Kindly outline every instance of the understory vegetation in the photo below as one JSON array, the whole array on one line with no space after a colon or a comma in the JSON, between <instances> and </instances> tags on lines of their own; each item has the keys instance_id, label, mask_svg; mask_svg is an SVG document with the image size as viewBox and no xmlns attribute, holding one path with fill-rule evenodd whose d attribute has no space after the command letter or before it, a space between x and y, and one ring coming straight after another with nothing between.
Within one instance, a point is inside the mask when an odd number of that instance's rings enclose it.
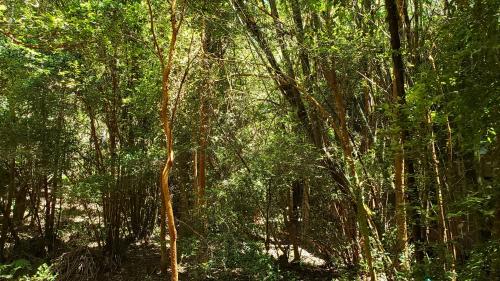
<instances>
[{"instance_id":1,"label":"understory vegetation","mask_svg":"<svg viewBox=\"0 0 500 281\"><path fill-rule=\"evenodd\" d=\"M494 0L210 0L0 0L0 280L48 281L129 280L500 280L500 130L499 29L500 1Z\"/></svg>"}]
</instances>

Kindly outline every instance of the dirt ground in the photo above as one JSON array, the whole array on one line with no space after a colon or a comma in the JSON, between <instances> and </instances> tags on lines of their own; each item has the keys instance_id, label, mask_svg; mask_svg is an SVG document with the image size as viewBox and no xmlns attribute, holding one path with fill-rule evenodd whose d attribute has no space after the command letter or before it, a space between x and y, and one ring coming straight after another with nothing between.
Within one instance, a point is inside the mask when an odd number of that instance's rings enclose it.
<instances>
[{"instance_id":1,"label":"dirt ground","mask_svg":"<svg viewBox=\"0 0 500 281\"><path fill-rule=\"evenodd\" d=\"M166 276L160 273L159 261L160 259L160 249L158 245L154 244L142 244L140 245L131 245L128 250L126 257L122 262L121 266L117 270L100 275L98 280L107 281L143 281L170 280ZM299 280L310 281L330 281L338 275L331 270L325 269L320 266L306 263L300 266L291 264L282 269L293 271ZM181 263L179 280L221 280L216 277L206 278L192 276L187 268ZM230 280L235 281L243 280L254 281L240 276L236 273Z\"/></svg>"}]
</instances>

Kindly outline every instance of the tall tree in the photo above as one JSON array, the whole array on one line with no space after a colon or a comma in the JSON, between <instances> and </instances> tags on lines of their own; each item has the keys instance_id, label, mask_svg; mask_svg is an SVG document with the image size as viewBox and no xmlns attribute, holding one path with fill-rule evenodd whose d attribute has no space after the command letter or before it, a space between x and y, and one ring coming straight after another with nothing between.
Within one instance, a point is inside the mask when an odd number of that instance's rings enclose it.
<instances>
[{"instance_id":1,"label":"tall tree","mask_svg":"<svg viewBox=\"0 0 500 281\"><path fill-rule=\"evenodd\" d=\"M385 6L387 14L387 19L389 28L393 69L393 74L392 97L393 102L396 106L396 133L393 137L395 150L394 161L394 169L395 173L394 177L395 186L397 238L397 253L402 255L401 261L403 262L399 263L400 257L396 257L395 261L398 267L403 271L407 271L409 266L408 261L408 240L406 210L405 179L405 164L404 149L405 129L404 114L402 110L406 103L405 89L404 84L404 68L402 54L401 43L399 33L399 24L400 19L397 6L395 0L385 0Z\"/></svg>"},{"instance_id":2,"label":"tall tree","mask_svg":"<svg viewBox=\"0 0 500 281\"><path fill-rule=\"evenodd\" d=\"M170 114L170 107L171 103L170 99L171 83L170 78L173 66L174 58L179 31L184 18L185 6L184 2L181 3L180 14L175 0L170 3L170 16L171 30L169 46L165 57L162 49L158 41L156 34L152 9L150 0L148 0L148 7L149 11L151 32L153 39L153 43L156 49L156 53L160 61L162 77L162 91L160 117L166 142L166 162L161 174L161 185L163 205L166 211L167 222L169 235L171 272L171 281L178 281L177 244L177 232L176 228L171 195L169 184L169 176L173 165L174 157L172 126L173 115ZM175 108L171 110L175 114Z\"/></svg>"}]
</instances>

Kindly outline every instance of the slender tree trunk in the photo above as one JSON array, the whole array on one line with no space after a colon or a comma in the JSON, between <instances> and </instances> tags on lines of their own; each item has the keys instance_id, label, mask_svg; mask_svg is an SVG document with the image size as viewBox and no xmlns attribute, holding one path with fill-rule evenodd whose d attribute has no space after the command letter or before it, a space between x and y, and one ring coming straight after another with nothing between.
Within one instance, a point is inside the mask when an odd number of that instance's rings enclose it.
<instances>
[{"instance_id":1,"label":"slender tree trunk","mask_svg":"<svg viewBox=\"0 0 500 281\"><path fill-rule=\"evenodd\" d=\"M353 149L347 127L345 102L339 87L336 71L335 59L331 58L331 67L325 66L324 69L325 77L332 93L339 125L334 128L340 140L348 168L351 182L354 187L354 194L356 202L356 208L357 218L361 235L364 241L363 246L363 254L368 265L370 277L373 281L377 279L372 257L369 233L368 214L365 208L363 190L358 177L353 156Z\"/></svg>"},{"instance_id":2,"label":"slender tree trunk","mask_svg":"<svg viewBox=\"0 0 500 281\"><path fill-rule=\"evenodd\" d=\"M441 177L438 158L437 156L433 130L432 125L431 113L427 112L426 120L430 134L431 139L429 143L429 150L431 154L431 161L435 178L436 190L436 200L439 210L438 215L439 229L441 242L446 250L442 255L443 263L445 272L450 271L452 275L452 279L455 280L455 248L453 244L449 245L451 238L448 221L446 215L446 204ZM450 268L447 268L447 254L448 250L451 253Z\"/></svg>"},{"instance_id":3,"label":"slender tree trunk","mask_svg":"<svg viewBox=\"0 0 500 281\"><path fill-rule=\"evenodd\" d=\"M10 182L8 188L6 203L2 211L3 215L2 221L2 225L0 235L0 260L5 260L5 255L4 251L5 249L5 245L7 241L7 234L11 223L10 212L11 214L12 201L15 191L15 172L16 166L14 157L12 157L9 167L10 178Z\"/></svg>"},{"instance_id":4,"label":"slender tree trunk","mask_svg":"<svg viewBox=\"0 0 500 281\"><path fill-rule=\"evenodd\" d=\"M161 202L160 209L161 207L160 214L160 251L161 249L160 266L161 272L165 274L167 273L169 261L166 243L166 235L167 227L166 216L166 212L165 201L162 199ZM160 192L161 198L163 198L164 198L163 191L164 190L160 188Z\"/></svg>"},{"instance_id":5,"label":"slender tree trunk","mask_svg":"<svg viewBox=\"0 0 500 281\"><path fill-rule=\"evenodd\" d=\"M198 163L198 148L193 149L193 163L192 172L193 180L192 184L193 186L194 202L194 208L198 208L199 204L198 187L199 184L198 177L199 176L198 171L199 166ZM197 134L193 133L193 139L196 139L196 135Z\"/></svg>"},{"instance_id":6,"label":"slender tree trunk","mask_svg":"<svg viewBox=\"0 0 500 281\"><path fill-rule=\"evenodd\" d=\"M167 139L167 159L161 174L161 186L163 198L162 198L166 216L169 235L170 251L171 273L171 281L178 281L177 256L177 233L174 216L169 184L169 176L173 163L173 144L170 120L169 119L165 108L165 113L161 113L164 132ZM168 83L164 77L163 88L163 99L168 99ZM163 260L167 259L163 256Z\"/></svg>"},{"instance_id":7,"label":"slender tree trunk","mask_svg":"<svg viewBox=\"0 0 500 281\"><path fill-rule=\"evenodd\" d=\"M53 194L53 189L49 188L49 183L46 174L43 178L44 202L45 200L45 218L44 231L45 245L47 248L48 252L52 252L53 248L54 233L53 224L52 197L56 195Z\"/></svg>"},{"instance_id":8,"label":"slender tree trunk","mask_svg":"<svg viewBox=\"0 0 500 281\"><path fill-rule=\"evenodd\" d=\"M415 177L415 161L409 158L407 168L408 166L408 184L409 188L408 192L409 196L409 200L412 204L411 213L411 220L413 224L412 231L412 236L413 242L415 246L415 258L417 265L423 265L425 255L424 246L424 242L422 225L423 225L422 217L421 213L422 213L423 206L420 199L419 191L416 184Z\"/></svg>"},{"instance_id":9,"label":"slender tree trunk","mask_svg":"<svg viewBox=\"0 0 500 281\"><path fill-rule=\"evenodd\" d=\"M28 186L27 184L23 184L19 189L19 190L16 194L15 204L13 210L13 225L16 226L22 224L27 206L27 198Z\"/></svg>"},{"instance_id":10,"label":"slender tree trunk","mask_svg":"<svg viewBox=\"0 0 500 281\"><path fill-rule=\"evenodd\" d=\"M275 0L269 0L269 2L274 23L278 42L284 62L286 71L288 76L295 78L295 75L291 61L289 51L287 47L286 42L284 35L285 33L283 23L279 20L279 16Z\"/></svg>"},{"instance_id":11,"label":"slender tree trunk","mask_svg":"<svg viewBox=\"0 0 500 281\"><path fill-rule=\"evenodd\" d=\"M295 24L295 28L298 45L299 53L300 64L301 62L302 73L306 82L306 90L310 91L311 84L310 77L309 78L311 72L309 58L308 54L306 50L304 29L301 11L300 6L298 0L290 0L291 4L293 20Z\"/></svg>"},{"instance_id":12,"label":"slender tree trunk","mask_svg":"<svg viewBox=\"0 0 500 281\"><path fill-rule=\"evenodd\" d=\"M299 222L300 212L299 208L302 201L303 189L303 180L295 180L292 185L290 205L290 229L291 227L290 233L293 249L294 258L293 259L294 262L298 262L300 259L299 242L299 232L300 226Z\"/></svg>"},{"instance_id":13,"label":"slender tree trunk","mask_svg":"<svg viewBox=\"0 0 500 281\"><path fill-rule=\"evenodd\" d=\"M157 40L154 25L153 13L150 0L147 1L150 20L150 26L154 45L162 67L162 92L160 117L166 142L166 162L161 174L161 186L164 206L167 219L167 223L169 235L171 272L171 281L178 281L177 246L177 233L169 184L169 176L173 165L174 157L172 126L173 117L170 116L170 76L173 65L174 56L176 48L177 38L184 14L185 8L183 6L179 20L177 12L176 0L171 1L170 8L171 33L169 47L167 52L166 62L161 48ZM165 256L161 258L165 261Z\"/></svg>"},{"instance_id":14,"label":"slender tree trunk","mask_svg":"<svg viewBox=\"0 0 500 281\"><path fill-rule=\"evenodd\" d=\"M269 253L270 247L270 218L271 198L271 180L269 180L267 184L266 195L266 206L265 225L265 245L266 253Z\"/></svg>"},{"instance_id":15,"label":"slender tree trunk","mask_svg":"<svg viewBox=\"0 0 500 281\"><path fill-rule=\"evenodd\" d=\"M302 239L305 239L305 237L308 233L310 220L310 190L309 182L305 181L304 183L303 196L301 211L302 215L302 231L301 236L302 234Z\"/></svg>"},{"instance_id":16,"label":"slender tree trunk","mask_svg":"<svg viewBox=\"0 0 500 281\"><path fill-rule=\"evenodd\" d=\"M120 237L121 219L121 201L119 187L121 183L121 173L120 173L117 150L121 137L118 124L118 111L121 106L121 101L117 66L116 49L112 58L110 58L109 73L111 77L111 96L105 105L106 125L109 136L109 142L110 166L109 172L113 181L109 183L109 189L105 194L103 198L103 213L105 217L106 237L106 242L105 249L110 256L115 259L119 258L121 245Z\"/></svg>"},{"instance_id":17,"label":"slender tree trunk","mask_svg":"<svg viewBox=\"0 0 500 281\"><path fill-rule=\"evenodd\" d=\"M495 196L495 215L494 213L495 219L493 225L492 236L496 241L500 241L500 193L497 189ZM492 268L490 276L492 280L500 275L500 252L496 250L496 252L492 258L491 267ZM495 159L492 164L492 167L498 167L500 164L500 136L497 135L496 139L495 148L493 154L493 159ZM493 176L498 177L500 176L500 172L498 169L495 171L493 171Z\"/></svg>"},{"instance_id":18,"label":"slender tree trunk","mask_svg":"<svg viewBox=\"0 0 500 281\"><path fill-rule=\"evenodd\" d=\"M404 69L401 51L401 45L398 26L399 18L398 9L395 0L385 0L385 5L387 13L387 19L389 27L393 66L393 96L394 102L398 105L396 114L398 119L397 124L398 131L393 138L394 144L396 148L394 159L395 179L396 218L397 232L397 253L402 255L402 264L399 263L399 255L395 261L396 267L403 271L407 271L409 267L408 260L408 241L406 214L405 183L405 174L404 139L405 132L404 127L404 117L400 107L405 106L404 73Z\"/></svg>"},{"instance_id":19,"label":"slender tree trunk","mask_svg":"<svg viewBox=\"0 0 500 281\"><path fill-rule=\"evenodd\" d=\"M368 81L365 81L363 88L363 108L361 112L363 116L364 122L365 120L365 125L362 130L362 137L360 151L364 155L371 147L374 141L374 132L373 134L374 129L372 113L374 108L373 97L371 93L372 90L370 86ZM367 70L365 71L365 75L370 76L370 70L367 65Z\"/></svg>"},{"instance_id":20,"label":"slender tree trunk","mask_svg":"<svg viewBox=\"0 0 500 281\"><path fill-rule=\"evenodd\" d=\"M447 181L442 181L439 167L439 163L434 138L433 123L431 113L427 112L426 120L431 139L429 146L430 146L431 157L433 169L435 176L437 202L439 209L439 222L441 238L441 241L445 247L450 253L450 271L452 275L452 280L456 280L456 271L455 267L456 263L456 248L452 240L453 235L450 221L447 217L446 202L449 198L448 194ZM448 167L452 167L453 159L452 134L449 121L447 116L446 120L447 138L446 143ZM432 56L429 57L432 67L436 75L436 83L441 94L445 94L442 86L440 76L436 68L435 62ZM445 169L446 179L451 178L451 173L452 169ZM443 262L446 272L447 257L443 256Z\"/></svg>"},{"instance_id":21,"label":"slender tree trunk","mask_svg":"<svg viewBox=\"0 0 500 281\"><path fill-rule=\"evenodd\" d=\"M214 83L212 77L213 73L217 71L214 61L214 59L221 59L223 55L220 36L214 35L217 34L216 29L211 21L204 22L204 27L202 39L203 57L203 66L206 71L202 85L199 90L200 97L199 104L199 127L197 161L198 166L197 169L198 200L199 206L205 206L206 168L207 148L209 137L210 116L209 114L210 100L214 93Z\"/></svg>"},{"instance_id":22,"label":"slender tree trunk","mask_svg":"<svg viewBox=\"0 0 500 281\"><path fill-rule=\"evenodd\" d=\"M205 204L206 175L206 161L207 139L207 128L208 124L207 103L205 94L203 89L200 93L200 100L199 117L200 121L198 134L199 132L198 142L197 163L198 167L196 169L198 173L196 179L197 177L197 207L203 208Z\"/></svg>"}]
</instances>

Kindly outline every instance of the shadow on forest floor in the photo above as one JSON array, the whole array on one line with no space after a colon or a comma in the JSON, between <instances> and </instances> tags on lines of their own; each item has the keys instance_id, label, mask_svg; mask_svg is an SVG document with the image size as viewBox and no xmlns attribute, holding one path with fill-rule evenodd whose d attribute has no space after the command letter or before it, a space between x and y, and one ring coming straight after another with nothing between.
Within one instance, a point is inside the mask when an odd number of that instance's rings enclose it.
<instances>
[{"instance_id":1,"label":"shadow on forest floor","mask_svg":"<svg viewBox=\"0 0 500 281\"><path fill-rule=\"evenodd\" d=\"M140 245L131 245L127 251L126 255L122 262L121 266L116 271L103 273L98 280L102 280L119 281L124 280L131 281L166 280L165 276L160 273L160 268L159 264L160 258L160 249L154 244L142 244Z\"/></svg>"},{"instance_id":2,"label":"shadow on forest floor","mask_svg":"<svg viewBox=\"0 0 500 281\"><path fill-rule=\"evenodd\" d=\"M138 245L131 245L128 250L126 256L122 262L120 267L113 271L100 274L98 280L103 281L107 280L114 281L145 281L168 280L165 275L161 274L159 265L160 255L160 248L155 244L142 244ZM296 280L313 281L325 281L330 280L337 275L330 270L323 267L318 267L301 264L289 264L280 268L284 271L288 271L298 278ZM179 280L214 280L255 281L237 272L228 273L228 271L220 274L224 276L218 276L217 272L209 277L202 277L190 271L185 264L181 263Z\"/></svg>"}]
</instances>

